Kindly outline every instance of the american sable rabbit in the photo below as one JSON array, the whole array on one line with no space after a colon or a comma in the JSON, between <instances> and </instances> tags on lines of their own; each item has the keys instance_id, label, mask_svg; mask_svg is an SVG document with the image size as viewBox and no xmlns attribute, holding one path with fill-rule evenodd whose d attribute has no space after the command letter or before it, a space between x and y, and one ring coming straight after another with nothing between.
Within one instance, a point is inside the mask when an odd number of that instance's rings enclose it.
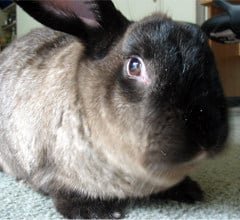
<instances>
[{"instance_id":1,"label":"american sable rabbit","mask_svg":"<svg viewBox=\"0 0 240 220\"><path fill-rule=\"evenodd\" d=\"M137 22L130 22L116 9L111 1L64 0L30 1L17 0L17 4L36 19L50 28L38 29L12 43L0 56L0 165L3 171L26 181L35 189L51 196L59 212L64 216L70 218L115 218L122 217L125 203L128 199L145 197L154 194L165 195L182 200L198 200L203 196L199 186L187 176L191 170L203 160L216 155L223 150L228 131L227 114L225 100L212 53L208 45L206 36L196 25L176 22L160 14L155 14Z\"/></svg>"}]
</instances>

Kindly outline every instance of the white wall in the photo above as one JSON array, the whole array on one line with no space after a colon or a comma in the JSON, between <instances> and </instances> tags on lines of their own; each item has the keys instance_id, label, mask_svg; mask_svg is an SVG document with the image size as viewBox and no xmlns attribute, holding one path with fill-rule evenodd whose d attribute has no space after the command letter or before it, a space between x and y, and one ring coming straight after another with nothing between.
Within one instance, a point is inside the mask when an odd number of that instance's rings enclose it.
<instances>
[{"instance_id":1,"label":"white wall","mask_svg":"<svg viewBox=\"0 0 240 220\"><path fill-rule=\"evenodd\" d=\"M41 27L42 25L31 17L26 13L18 6L17 7L17 17L16 15L17 23L17 37L20 37L27 33L31 30L38 27Z\"/></svg>"},{"instance_id":2,"label":"white wall","mask_svg":"<svg viewBox=\"0 0 240 220\"><path fill-rule=\"evenodd\" d=\"M185 21L189 22L196 23L196 1L200 1L198 0L161 0L160 5L161 3L161 10L169 16L171 16L174 20Z\"/></svg>"},{"instance_id":3,"label":"white wall","mask_svg":"<svg viewBox=\"0 0 240 220\"><path fill-rule=\"evenodd\" d=\"M149 15L153 12L160 11L167 14L167 15L171 17L175 20L184 21L195 23L196 23L196 2L200 3L200 0L113 0L114 3L129 19L134 20L138 20L143 17L147 15Z\"/></svg>"},{"instance_id":4,"label":"white wall","mask_svg":"<svg viewBox=\"0 0 240 220\"><path fill-rule=\"evenodd\" d=\"M133 20L138 20L153 13L154 12L160 11L161 3L159 3L163 0L112 0L116 7L121 10L121 11L128 19Z\"/></svg>"},{"instance_id":5,"label":"white wall","mask_svg":"<svg viewBox=\"0 0 240 220\"><path fill-rule=\"evenodd\" d=\"M131 20L138 20L145 16L149 15L154 12L159 11L166 13L174 19L179 20L191 22L196 23L196 1L200 0L112 0L118 9L119 8L126 17ZM31 29L42 26L42 25L33 19L22 10L21 8L17 7L17 35L18 37L23 35L30 31Z\"/></svg>"}]
</instances>

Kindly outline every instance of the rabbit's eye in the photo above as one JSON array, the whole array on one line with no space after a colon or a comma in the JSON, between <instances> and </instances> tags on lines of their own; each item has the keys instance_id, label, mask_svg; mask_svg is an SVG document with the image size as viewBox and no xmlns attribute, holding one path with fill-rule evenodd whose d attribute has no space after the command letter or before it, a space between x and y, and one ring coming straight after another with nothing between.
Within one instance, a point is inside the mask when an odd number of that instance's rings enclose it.
<instances>
[{"instance_id":1,"label":"rabbit's eye","mask_svg":"<svg viewBox=\"0 0 240 220\"><path fill-rule=\"evenodd\" d=\"M137 56L132 56L134 57L129 58L126 63L125 65L126 71L127 69L128 78L136 80L139 82L146 84L144 85L148 85L152 82L151 81L146 70L145 64L141 58Z\"/></svg>"},{"instance_id":2,"label":"rabbit's eye","mask_svg":"<svg viewBox=\"0 0 240 220\"><path fill-rule=\"evenodd\" d=\"M135 57L134 57L130 58L130 59L128 63L128 74L134 76L139 76L141 75L142 67L142 62L139 58Z\"/></svg>"}]
</instances>

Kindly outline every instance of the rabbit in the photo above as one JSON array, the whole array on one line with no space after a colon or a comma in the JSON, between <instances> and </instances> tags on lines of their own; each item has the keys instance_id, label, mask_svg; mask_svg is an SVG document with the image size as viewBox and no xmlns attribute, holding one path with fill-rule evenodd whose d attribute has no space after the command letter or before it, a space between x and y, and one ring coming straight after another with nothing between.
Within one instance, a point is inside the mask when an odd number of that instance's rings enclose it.
<instances>
[{"instance_id":1,"label":"rabbit","mask_svg":"<svg viewBox=\"0 0 240 220\"><path fill-rule=\"evenodd\" d=\"M214 157L224 151L228 134L228 115L226 101L212 52L208 44L208 39L197 25L175 21L161 13L155 13L136 22L130 21L116 9L112 1L38 0L30 1L19 0L15 2L34 18L46 26L32 31L28 34L16 40L0 54L0 166L3 171L30 184L33 189L52 198L57 210L66 218L123 218L127 208L135 199L154 198L168 198L188 202L200 201L203 197L203 192L197 182L188 177L202 162Z\"/></svg>"}]
</instances>

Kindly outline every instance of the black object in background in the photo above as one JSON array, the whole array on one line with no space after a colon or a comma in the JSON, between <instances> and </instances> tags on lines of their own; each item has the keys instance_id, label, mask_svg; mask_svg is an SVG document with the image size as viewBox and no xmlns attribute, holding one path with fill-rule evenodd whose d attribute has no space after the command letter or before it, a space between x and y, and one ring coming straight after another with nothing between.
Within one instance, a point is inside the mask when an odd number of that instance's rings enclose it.
<instances>
[{"instance_id":1,"label":"black object in background","mask_svg":"<svg viewBox=\"0 0 240 220\"><path fill-rule=\"evenodd\" d=\"M207 34L209 38L217 42L224 43L236 43L240 42L240 5L234 5L229 3L224 0L213 0L213 3L217 6L221 8L225 13L222 14L209 19L202 24L202 30Z\"/></svg>"}]
</instances>

